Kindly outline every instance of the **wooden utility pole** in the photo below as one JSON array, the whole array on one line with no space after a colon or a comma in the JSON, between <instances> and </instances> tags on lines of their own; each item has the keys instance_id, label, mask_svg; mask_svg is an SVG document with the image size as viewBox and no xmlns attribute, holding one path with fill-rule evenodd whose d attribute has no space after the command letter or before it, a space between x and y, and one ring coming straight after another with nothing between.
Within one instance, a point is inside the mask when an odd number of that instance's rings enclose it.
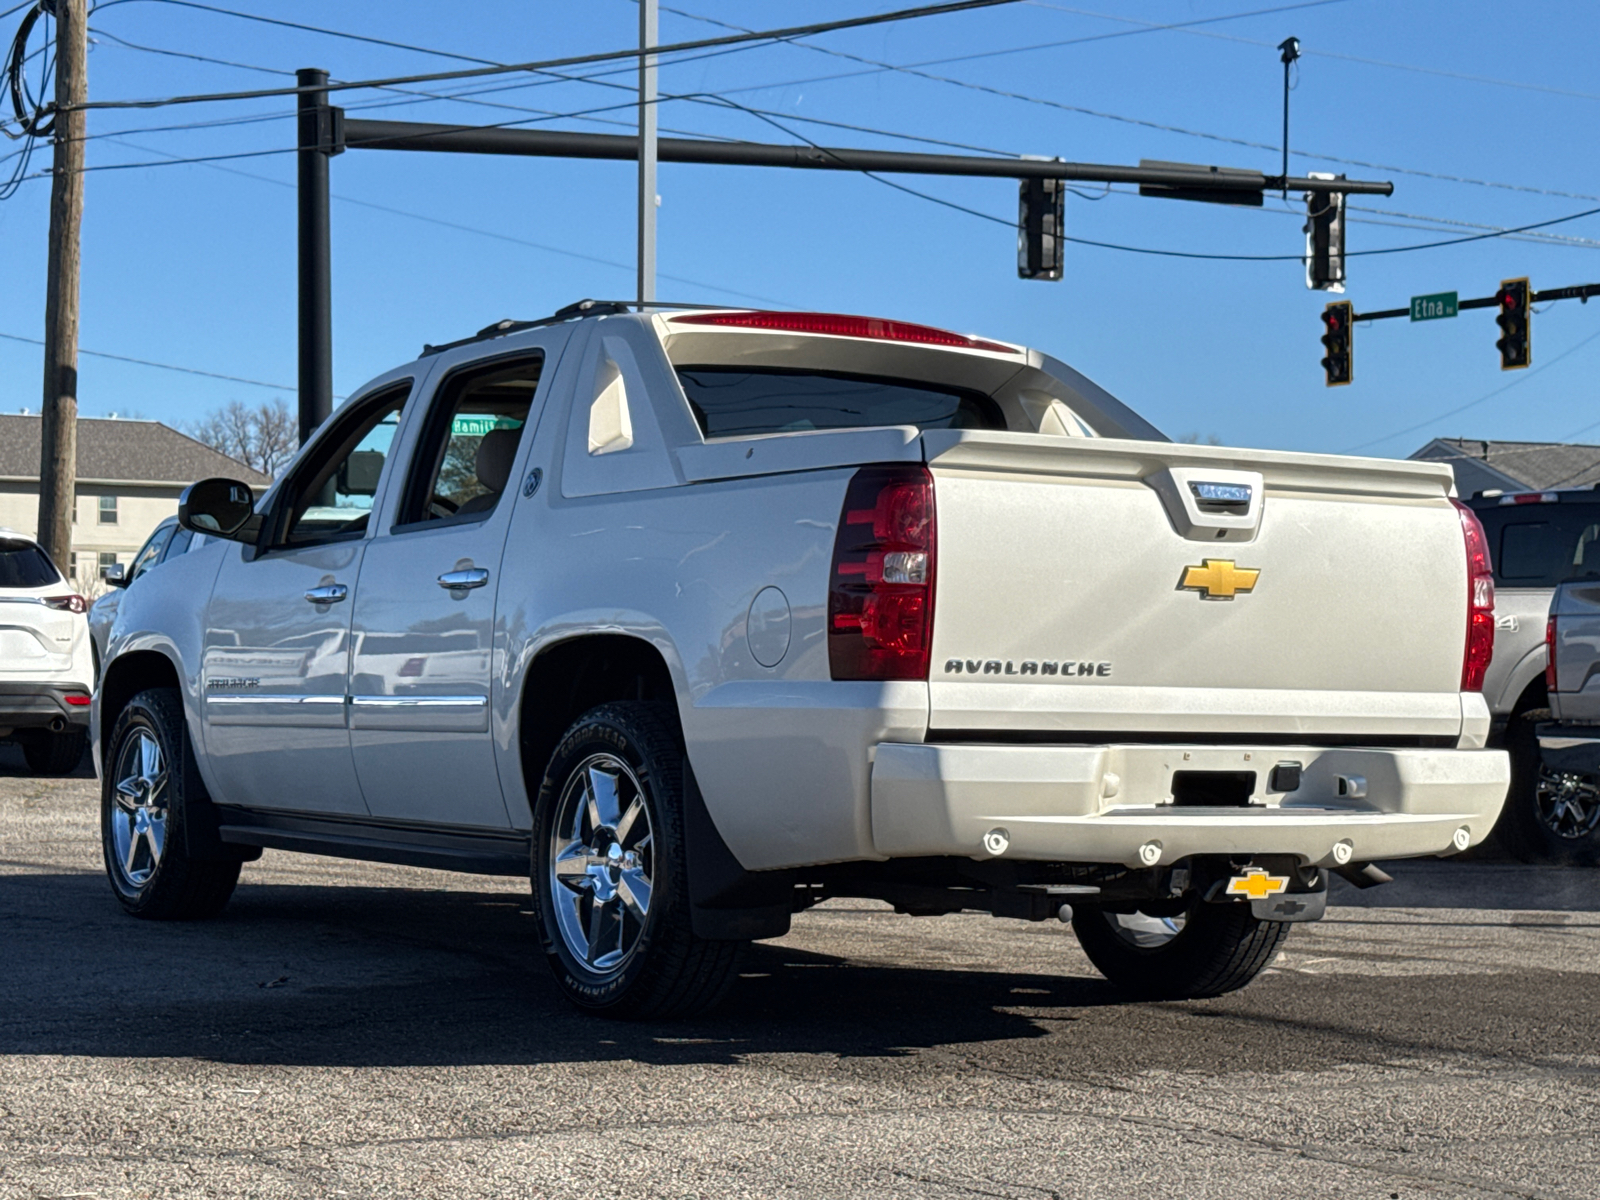
<instances>
[{"instance_id":1,"label":"wooden utility pole","mask_svg":"<svg viewBox=\"0 0 1600 1200\"><path fill-rule=\"evenodd\" d=\"M54 153L50 215L42 422L38 538L63 573L69 572L76 480L76 435L80 252L86 115L80 106L87 101L86 62L86 0L54 0L56 31Z\"/></svg>"}]
</instances>

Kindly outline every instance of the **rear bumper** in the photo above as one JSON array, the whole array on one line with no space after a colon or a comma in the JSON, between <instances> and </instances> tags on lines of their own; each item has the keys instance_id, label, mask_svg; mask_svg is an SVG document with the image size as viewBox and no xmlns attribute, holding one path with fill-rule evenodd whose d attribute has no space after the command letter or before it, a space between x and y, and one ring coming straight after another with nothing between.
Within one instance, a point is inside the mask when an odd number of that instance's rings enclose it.
<instances>
[{"instance_id":1,"label":"rear bumper","mask_svg":"<svg viewBox=\"0 0 1600 1200\"><path fill-rule=\"evenodd\" d=\"M87 728L90 718L90 705L70 705L65 698L69 694L88 696L91 691L90 685L67 682L51 683L27 681L0 681L0 729L48 728L58 718L69 726Z\"/></svg>"},{"instance_id":2,"label":"rear bumper","mask_svg":"<svg viewBox=\"0 0 1600 1200\"><path fill-rule=\"evenodd\" d=\"M878 852L890 857L941 855L988 858L996 851L1017 859L1153 866L1198 854L1293 854L1309 865L1334 866L1341 862L1437 855L1463 850L1456 833L1465 828L1467 846L1481 842L1494 826L1509 787L1509 757L1499 750L1318 748L1314 747L1177 745L1026 746L907 744L879 744L870 780L873 839ZM1170 802L1172 773L1176 771L1257 771L1257 786L1248 807L1179 807ZM1269 781L1275 764L1300 763L1300 784L1293 792L1273 792Z\"/></svg>"},{"instance_id":3,"label":"rear bumper","mask_svg":"<svg viewBox=\"0 0 1600 1200\"><path fill-rule=\"evenodd\" d=\"M1543 723L1536 727L1543 764L1551 770L1563 773L1600 775L1600 725L1564 725L1557 723Z\"/></svg>"}]
</instances>

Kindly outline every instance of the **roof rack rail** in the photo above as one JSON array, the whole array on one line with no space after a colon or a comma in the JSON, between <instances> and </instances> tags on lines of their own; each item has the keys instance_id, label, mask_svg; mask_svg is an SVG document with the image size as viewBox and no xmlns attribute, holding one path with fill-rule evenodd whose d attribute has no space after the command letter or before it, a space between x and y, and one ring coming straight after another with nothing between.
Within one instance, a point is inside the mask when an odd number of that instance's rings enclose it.
<instances>
[{"instance_id":1,"label":"roof rack rail","mask_svg":"<svg viewBox=\"0 0 1600 1200\"><path fill-rule=\"evenodd\" d=\"M730 306L658 301L614 300L599 300L587 298L562 307L548 317L521 321L507 318L485 327L473 335L440 345L424 344L420 357L426 357L461 346L529 329L586 317L624 314L636 308L642 311L649 308L702 310L713 311L726 309Z\"/></svg>"}]
</instances>

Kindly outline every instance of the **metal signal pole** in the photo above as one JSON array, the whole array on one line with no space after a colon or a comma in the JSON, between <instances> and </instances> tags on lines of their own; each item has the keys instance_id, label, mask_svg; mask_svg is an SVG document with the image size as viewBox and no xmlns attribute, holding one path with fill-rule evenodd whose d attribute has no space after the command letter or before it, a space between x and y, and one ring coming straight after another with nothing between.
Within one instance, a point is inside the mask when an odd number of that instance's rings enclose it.
<instances>
[{"instance_id":1,"label":"metal signal pole","mask_svg":"<svg viewBox=\"0 0 1600 1200\"><path fill-rule=\"evenodd\" d=\"M658 44L658 0L639 0L640 44L638 106L639 151L638 156L638 203L637 298L640 303L652 301L655 295L657 203L657 56L645 52Z\"/></svg>"},{"instance_id":2,"label":"metal signal pole","mask_svg":"<svg viewBox=\"0 0 1600 1200\"><path fill-rule=\"evenodd\" d=\"M329 198L329 160L340 140L336 110L327 105L327 91L313 90L299 93L297 115L299 327L298 396L299 441L302 446L332 412L331 256ZM296 73L298 87L312 89L326 88L329 73L319 69L302 69Z\"/></svg>"},{"instance_id":3,"label":"metal signal pole","mask_svg":"<svg viewBox=\"0 0 1600 1200\"><path fill-rule=\"evenodd\" d=\"M1283 198L1287 200L1288 192L1289 150L1289 119L1291 66L1300 56L1300 43L1296 37L1288 37L1278 47L1284 70L1283 99L1282 176L1284 181Z\"/></svg>"},{"instance_id":4,"label":"metal signal pole","mask_svg":"<svg viewBox=\"0 0 1600 1200\"><path fill-rule=\"evenodd\" d=\"M59 569L69 572L76 484L77 369L80 279L80 232L83 204L83 175L86 116L80 105L86 102L87 0L55 0L56 35L55 94L57 109L53 121L53 163L48 254L38 536Z\"/></svg>"}]
</instances>

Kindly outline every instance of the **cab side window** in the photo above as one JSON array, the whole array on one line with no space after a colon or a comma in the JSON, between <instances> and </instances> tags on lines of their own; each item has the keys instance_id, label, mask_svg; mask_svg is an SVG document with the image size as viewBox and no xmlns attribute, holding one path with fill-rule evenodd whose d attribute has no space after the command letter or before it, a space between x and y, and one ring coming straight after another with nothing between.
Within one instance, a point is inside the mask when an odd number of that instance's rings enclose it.
<instances>
[{"instance_id":1,"label":"cab side window","mask_svg":"<svg viewBox=\"0 0 1600 1200\"><path fill-rule=\"evenodd\" d=\"M410 528L435 523L481 520L494 510L511 483L511 471L532 413L543 362L542 353L458 373L441 383L414 455L407 491L395 525Z\"/></svg>"},{"instance_id":2,"label":"cab side window","mask_svg":"<svg viewBox=\"0 0 1600 1200\"><path fill-rule=\"evenodd\" d=\"M301 465L286 487L280 530L273 543L279 546L294 546L361 536L366 529L379 481L410 390L409 382L358 403L343 424L331 430L314 455Z\"/></svg>"}]
</instances>

